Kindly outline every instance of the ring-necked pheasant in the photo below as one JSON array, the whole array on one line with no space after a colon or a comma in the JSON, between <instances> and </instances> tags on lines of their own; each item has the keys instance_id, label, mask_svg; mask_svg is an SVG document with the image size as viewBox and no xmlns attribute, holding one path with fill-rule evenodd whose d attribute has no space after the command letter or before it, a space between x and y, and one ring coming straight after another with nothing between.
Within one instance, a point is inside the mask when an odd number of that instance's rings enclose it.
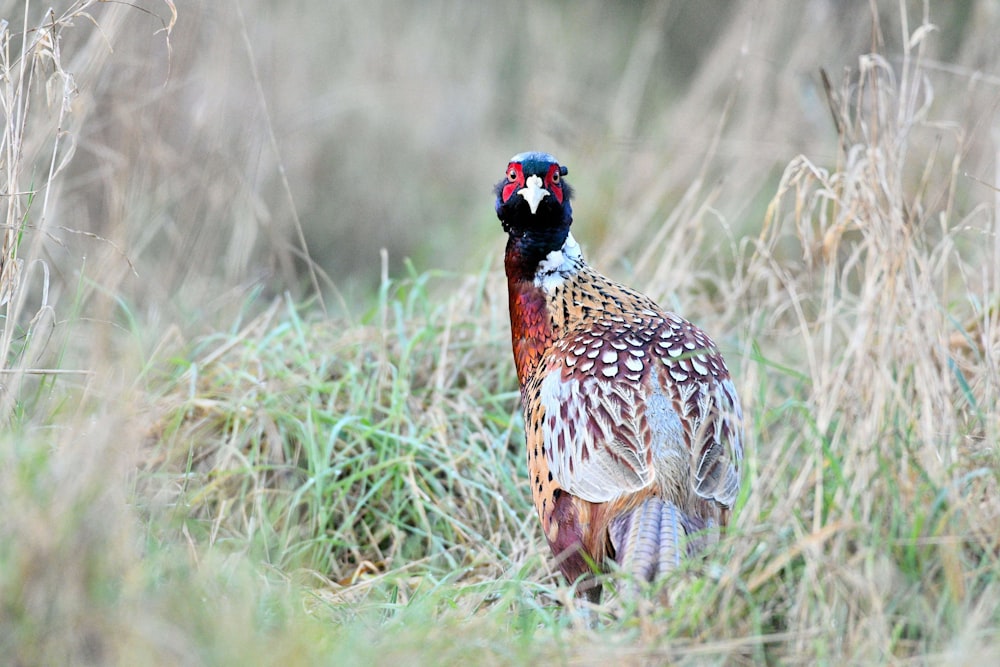
<instances>
[{"instance_id":1,"label":"ring-necked pheasant","mask_svg":"<svg viewBox=\"0 0 1000 667\"><path fill-rule=\"evenodd\" d=\"M572 190L563 178L568 170L547 153L531 152L514 155L496 189L496 213L509 236L505 256L513 350L524 413L530 483L543 531L565 577L572 583L584 576L578 590L596 602L601 593L590 574L608 568L611 560L637 577L650 581L672 568L725 526L740 487L742 432L740 403L725 363L712 339L688 321L664 310L647 297L605 277L586 264L570 231Z\"/></svg>"}]
</instances>

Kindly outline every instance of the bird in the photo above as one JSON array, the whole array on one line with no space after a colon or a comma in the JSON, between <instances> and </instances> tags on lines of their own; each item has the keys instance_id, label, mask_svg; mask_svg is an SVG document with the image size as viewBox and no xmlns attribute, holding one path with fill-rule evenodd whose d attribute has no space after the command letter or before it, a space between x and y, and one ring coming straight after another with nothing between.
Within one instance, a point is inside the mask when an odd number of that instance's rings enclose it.
<instances>
[{"instance_id":1,"label":"bird","mask_svg":"<svg viewBox=\"0 0 1000 667\"><path fill-rule=\"evenodd\" d=\"M560 571L581 597L599 603L602 589L599 575L618 569L636 581L656 582L717 539L726 526L741 488L743 449L742 411L736 388L717 345L704 331L637 291L613 281L586 264L580 246L571 233L573 190L565 178L569 171L549 153L531 151L513 156L495 190L497 215L508 238L504 256L513 354L522 407L532 499L545 537Z\"/></svg>"}]
</instances>

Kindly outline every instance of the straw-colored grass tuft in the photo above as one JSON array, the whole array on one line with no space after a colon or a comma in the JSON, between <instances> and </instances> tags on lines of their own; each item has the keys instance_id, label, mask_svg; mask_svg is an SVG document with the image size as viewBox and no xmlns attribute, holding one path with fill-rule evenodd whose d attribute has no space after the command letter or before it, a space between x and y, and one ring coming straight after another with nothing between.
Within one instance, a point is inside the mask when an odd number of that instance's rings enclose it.
<instances>
[{"instance_id":1,"label":"straw-colored grass tuft","mask_svg":"<svg viewBox=\"0 0 1000 667\"><path fill-rule=\"evenodd\" d=\"M68 1L54 11L19 0L0 4L0 185L5 216L0 264L0 654L11 664L661 664L984 663L1000 658L1000 238L997 211L997 13L991 3L758 3L694 11L679 3L610 9L602 2L484 6L243 2L235 14L226 3ZM528 148L553 149L570 167L579 238L592 262L704 326L720 342L739 387L747 419L746 485L732 529L704 561L691 562L648 595L585 609L554 572L530 504L500 260L504 238L491 209L490 184L510 154ZM316 285L346 287L303 299Z\"/></svg>"}]
</instances>

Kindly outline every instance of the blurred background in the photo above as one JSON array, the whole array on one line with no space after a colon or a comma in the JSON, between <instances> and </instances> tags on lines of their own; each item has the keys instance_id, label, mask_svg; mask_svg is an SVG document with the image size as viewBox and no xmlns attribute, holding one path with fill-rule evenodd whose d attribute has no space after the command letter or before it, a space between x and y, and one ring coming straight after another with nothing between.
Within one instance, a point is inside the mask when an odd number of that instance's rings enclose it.
<instances>
[{"instance_id":1,"label":"blurred background","mask_svg":"<svg viewBox=\"0 0 1000 667\"><path fill-rule=\"evenodd\" d=\"M824 68L836 89L869 51L905 54L906 37L925 15L940 29L927 43L926 61L951 63L934 85L939 108L960 100L981 141L964 137L975 178L993 184L996 152L991 141L998 90L1000 9L994 0L937 3L855 0L647 2L363 2L189 0L178 4L173 26L169 2L141 0L140 9L108 2L86 7L99 29L80 18L63 36L64 68L74 75L56 163L63 164L44 221L28 216L54 272L51 297L78 292L81 277L130 304L131 312L188 324L237 311L255 294L312 293L309 259L332 308L361 312L378 286L384 247L389 276L401 275L408 257L418 270L464 271L499 265L504 240L493 212L492 189L511 154L532 148L552 152L570 167L578 232L589 255L612 275L620 274L673 213L706 215L714 224L696 244L756 232L785 164L802 152L819 163L835 160L837 136L819 72ZM59 92L39 80L32 89L34 108L47 104L52 127L26 135L22 183L44 182L59 121ZM49 4L4 0L0 4L13 36L44 21ZM953 141L946 133L931 131L928 141ZM86 3L56 2L57 13Z\"/></svg>"},{"instance_id":2,"label":"blurred background","mask_svg":"<svg viewBox=\"0 0 1000 667\"><path fill-rule=\"evenodd\" d=\"M329 664L414 662L410 646L426 664L482 662L484 644L468 610L493 624L499 664L523 662L533 636L552 632L548 662L637 662L636 637L656 663L674 659L670 651L707 637L743 663L881 663L896 657L984 664L975 647L995 640L1000 610L998 467L999 289L1000 3L996 0L757 0L422 2L319 0L0 0L0 193L5 212L0 271L0 655L13 664L152 664L129 656L165 656L159 664L297 664L285 647L340 653ZM507 589L508 583L554 582L537 556L540 534L520 485L525 473L501 264L505 240L492 205L509 156L529 148L553 152L570 170L578 239L594 265L713 331L738 381L748 430L747 486L754 490L739 508L725 578L684 579L690 601L648 618L623 615L603 633L567 615L538 614L533 588ZM302 581L309 593L280 592Z\"/></svg>"}]
</instances>

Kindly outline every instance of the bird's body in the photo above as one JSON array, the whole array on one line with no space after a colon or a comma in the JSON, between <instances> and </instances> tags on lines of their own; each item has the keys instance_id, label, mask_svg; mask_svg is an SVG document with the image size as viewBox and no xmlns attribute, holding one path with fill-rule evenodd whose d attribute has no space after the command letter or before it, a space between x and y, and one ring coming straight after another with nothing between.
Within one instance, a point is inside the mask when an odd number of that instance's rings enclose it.
<instances>
[{"instance_id":1,"label":"bird's body","mask_svg":"<svg viewBox=\"0 0 1000 667\"><path fill-rule=\"evenodd\" d=\"M546 153L523 153L511 159L506 178L497 185L497 213L509 235L505 258L514 356L524 412L530 483L543 531L564 575L571 582L585 576L581 589L594 600L600 591L586 580L593 571L606 569L611 560L638 577L649 581L668 571L725 523L740 488L739 465L742 456L740 404L726 366L713 341L704 332L678 316L664 311L648 297L610 280L587 265L569 229L572 220L570 187L561 179L567 171Z\"/></svg>"}]
</instances>

